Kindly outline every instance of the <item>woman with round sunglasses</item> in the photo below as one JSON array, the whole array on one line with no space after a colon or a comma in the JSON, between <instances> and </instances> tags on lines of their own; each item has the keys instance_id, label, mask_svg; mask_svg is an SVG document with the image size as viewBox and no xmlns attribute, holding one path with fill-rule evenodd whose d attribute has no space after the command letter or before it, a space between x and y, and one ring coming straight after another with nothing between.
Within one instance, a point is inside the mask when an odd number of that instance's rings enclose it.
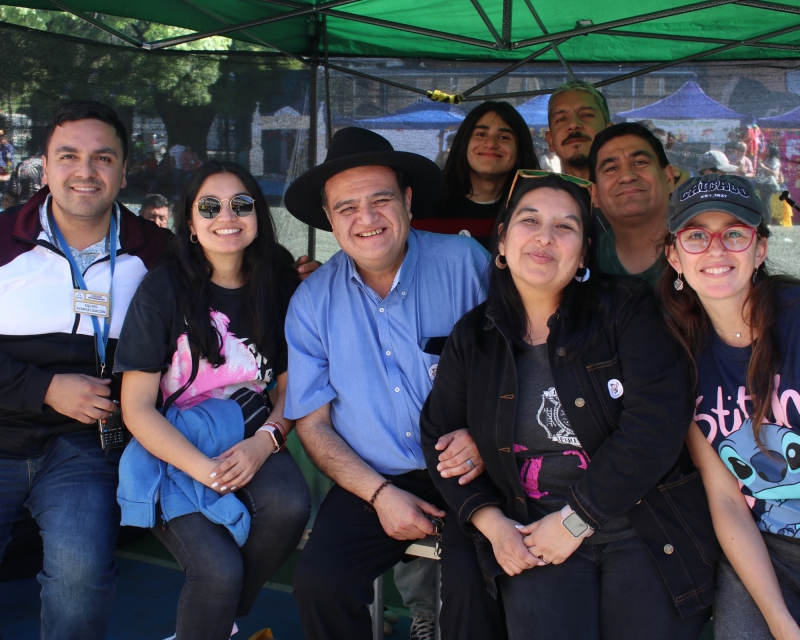
<instances>
[{"instance_id":1,"label":"woman with round sunglasses","mask_svg":"<svg viewBox=\"0 0 800 640\"><path fill-rule=\"evenodd\" d=\"M538 168L539 164L534 151L530 130L519 112L507 102L488 101L474 108L462 122L455 136L443 170L444 184L438 203L421 217L415 215L411 227L434 232L472 236L489 251L496 216L502 209L516 171L522 167Z\"/></svg>"},{"instance_id":2,"label":"woman with round sunglasses","mask_svg":"<svg viewBox=\"0 0 800 640\"><path fill-rule=\"evenodd\" d=\"M635 278L601 276L585 268L590 226L590 197L584 181L559 174L520 170L500 221L487 301L463 317L447 340L432 390L420 416L423 445L431 475L466 530L473 533L483 571L500 591L510 638L695 640L708 618L712 595L713 562L717 551L702 485L683 445L692 414L687 361L666 330L649 287ZM487 472L465 485L434 473L437 459L433 446L444 433L467 426L479 447Z\"/></svg>"},{"instance_id":3,"label":"woman with round sunglasses","mask_svg":"<svg viewBox=\"0 0 800 640\"><path fill-rule=\"evenodd\" d=\"M800 639L800 431L800 281L768 273L765 263L769 233L766 214L751 181L732 175L710 175L690 180L673 193L667 216L666 256L670 266L659 279L658 291L668 324L694 363L696 410L686 443L703 479L717 536L724 554L717 565L714 616L715 638L737 639Z\"/></svg>"},{"instance_id":4,"label":"woman with round sunglasses","mask_svg":"<svg viewBox=\"0 0 800 640\"><path fill-rule=\"evenodd\" d=\"M308 487L297 464L284 446L293 422L282 416L287 382L287 350L283 329L288 302L299 281L287 251L276 243L270 211L255 179L238 164L209 160L192 175L176 210L176 242L165 264L146 275L133 298L122 329L115 358L115 373L123 372L121 400L125 423L137 440L122 455L120 501L125 522L127 484L153 480L132 476L124 459L138 446L165 464L170 481L178 470L194 490L199 508L191 512L160 480L153 533L172 553L187 576L177 609L177 640L219 640L229 638L236 617L246 615L263 585L296 548L311 511ZM193 441L178 429L200 411L223 418ZM238 517L246 511L250 530L243 535ZM226 438L234 444L220 449Z\"/></svg>"}]
</instances>

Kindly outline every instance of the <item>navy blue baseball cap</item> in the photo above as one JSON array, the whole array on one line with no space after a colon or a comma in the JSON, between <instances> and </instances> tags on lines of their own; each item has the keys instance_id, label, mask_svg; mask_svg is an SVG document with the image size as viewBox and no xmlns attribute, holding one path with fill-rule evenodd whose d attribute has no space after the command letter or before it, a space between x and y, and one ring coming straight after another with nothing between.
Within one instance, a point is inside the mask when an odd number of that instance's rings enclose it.
<instances>
[{"instance_id":1,"label":"navy blue baseball cap","mask_svg":"<svg viewBox=\"0 0 800 640\"><path fill-rule=\"evenodd\" d=\"M763 207L751 181L740 176L724 174L708 174L703 176L692 178L681 184L673 191L667 213L667 226L670 233L675 233L682 228L692 219L703 212L712 211L721 211L729 214L751 227L758 227L764 219Z\"/></svg>"}]
</instances>

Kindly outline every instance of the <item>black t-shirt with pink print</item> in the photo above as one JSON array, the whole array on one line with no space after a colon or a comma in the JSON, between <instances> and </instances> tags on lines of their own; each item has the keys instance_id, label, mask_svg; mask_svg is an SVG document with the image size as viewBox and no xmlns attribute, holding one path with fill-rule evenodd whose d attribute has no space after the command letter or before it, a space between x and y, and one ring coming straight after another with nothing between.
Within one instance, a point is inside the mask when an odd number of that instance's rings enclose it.
<instances>
[{"instance_id":1,"label":"black t-shirt with pink print","mask_svg":"<svg viewBox=\"0 0 800 640\"><path fill-rule=\"evenodd\" d=\"M162 373L160 385L161 396L165 400L185 385L191 377L192 363L185 319L179 311L175 293L177 284L169 266L165 265L150 272L142 281L130 304L118 343L114 369L115 373L133 370ZM189 408L209 398L238 400L243 405L242 398L254 394L264 397L267 404L266 392L274 386L277 376L287 370L287 348L281 332L280 350L275 354L260 353L250 338L252 332L245 309L245 288L227 289L211 283L211 305L209 321L215 325L222 339L221 353L225 358L225 364L215 368L201 357L194 382L174 401L178 408Z\"/></svg>"},{"instance_id":2,"label":"black t-shirt with pink print","mask_svg":"<svg viewBox=\"0 0 800 640\"><path fill-rule=\"evenodd\" d=\"M518 399L514 431L514 449L521 482L526 495L529 514L536 520L559 510L566 504L569 488L579 480L591 461L573 430L563 409L551 374L546 344L518 348L515 357L515 365L517 373ZM607 543L636 535L626 517L611 517L602 530L583 540L585 544Z\"/></svg>"}]
</instances>

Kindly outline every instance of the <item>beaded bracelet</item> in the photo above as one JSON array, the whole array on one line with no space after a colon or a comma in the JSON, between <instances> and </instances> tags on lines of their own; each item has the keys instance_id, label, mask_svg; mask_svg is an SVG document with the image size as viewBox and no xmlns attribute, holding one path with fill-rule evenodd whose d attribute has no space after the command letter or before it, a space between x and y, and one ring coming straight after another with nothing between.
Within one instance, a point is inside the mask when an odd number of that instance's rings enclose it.
<instances>
[{"instance_id":1,"label":"beaded bracelet","mask_svg":"<svg viewBox=\"0 0 800 640\"><path fill-rule=\"evenodd\" d=\"M376 490L369 501L369 506L366 508L369 510L374 510L374 503L377 498L379 493L388 485L393 484L391 480L385 480Z\"/></svg>"}]
</instances>

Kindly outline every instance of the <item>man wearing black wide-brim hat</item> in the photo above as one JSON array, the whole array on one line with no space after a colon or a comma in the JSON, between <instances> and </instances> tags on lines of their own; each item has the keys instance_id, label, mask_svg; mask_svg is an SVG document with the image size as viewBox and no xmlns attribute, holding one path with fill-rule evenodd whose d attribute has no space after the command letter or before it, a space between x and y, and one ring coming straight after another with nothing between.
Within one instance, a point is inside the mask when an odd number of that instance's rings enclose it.
<instances>
[{"instance_id":1,"label":"man wearing black wide-brim hat","mask_svg":"<svg viewBox=\"0 0 800 640\"><path fill-rule=\"evenodd\" d=\"M442 559L442 638L503 637L502 608L486 592L472 542L459 528L455 514L445 515L446 504L429 477L420 443L419 413L432 385L443 343L460 317L484 299L483 276L489 256L473 239L410 230L411 216L434 204L441 186L441 172L433 162L417 154L395 151L387 140L368 130L347 127L333 135L326 161L297 179L286 192L285 205L296 218L317 228L332 231L342 249L298 288L286 317L286 335L289 348L289 380L285 416L297 420L297 433L315 464L336 483L323 502L295 572L294 592L307 638L371 639L371 624L367 604L372 601L372 581L401 560L410 541L435 533L430 517L445 519ZM483 464L471 438L463 430L439 445L449 458L445 473L456 483L460 474L467 482L482 472Z\"/></svg>"}]
</instances>

